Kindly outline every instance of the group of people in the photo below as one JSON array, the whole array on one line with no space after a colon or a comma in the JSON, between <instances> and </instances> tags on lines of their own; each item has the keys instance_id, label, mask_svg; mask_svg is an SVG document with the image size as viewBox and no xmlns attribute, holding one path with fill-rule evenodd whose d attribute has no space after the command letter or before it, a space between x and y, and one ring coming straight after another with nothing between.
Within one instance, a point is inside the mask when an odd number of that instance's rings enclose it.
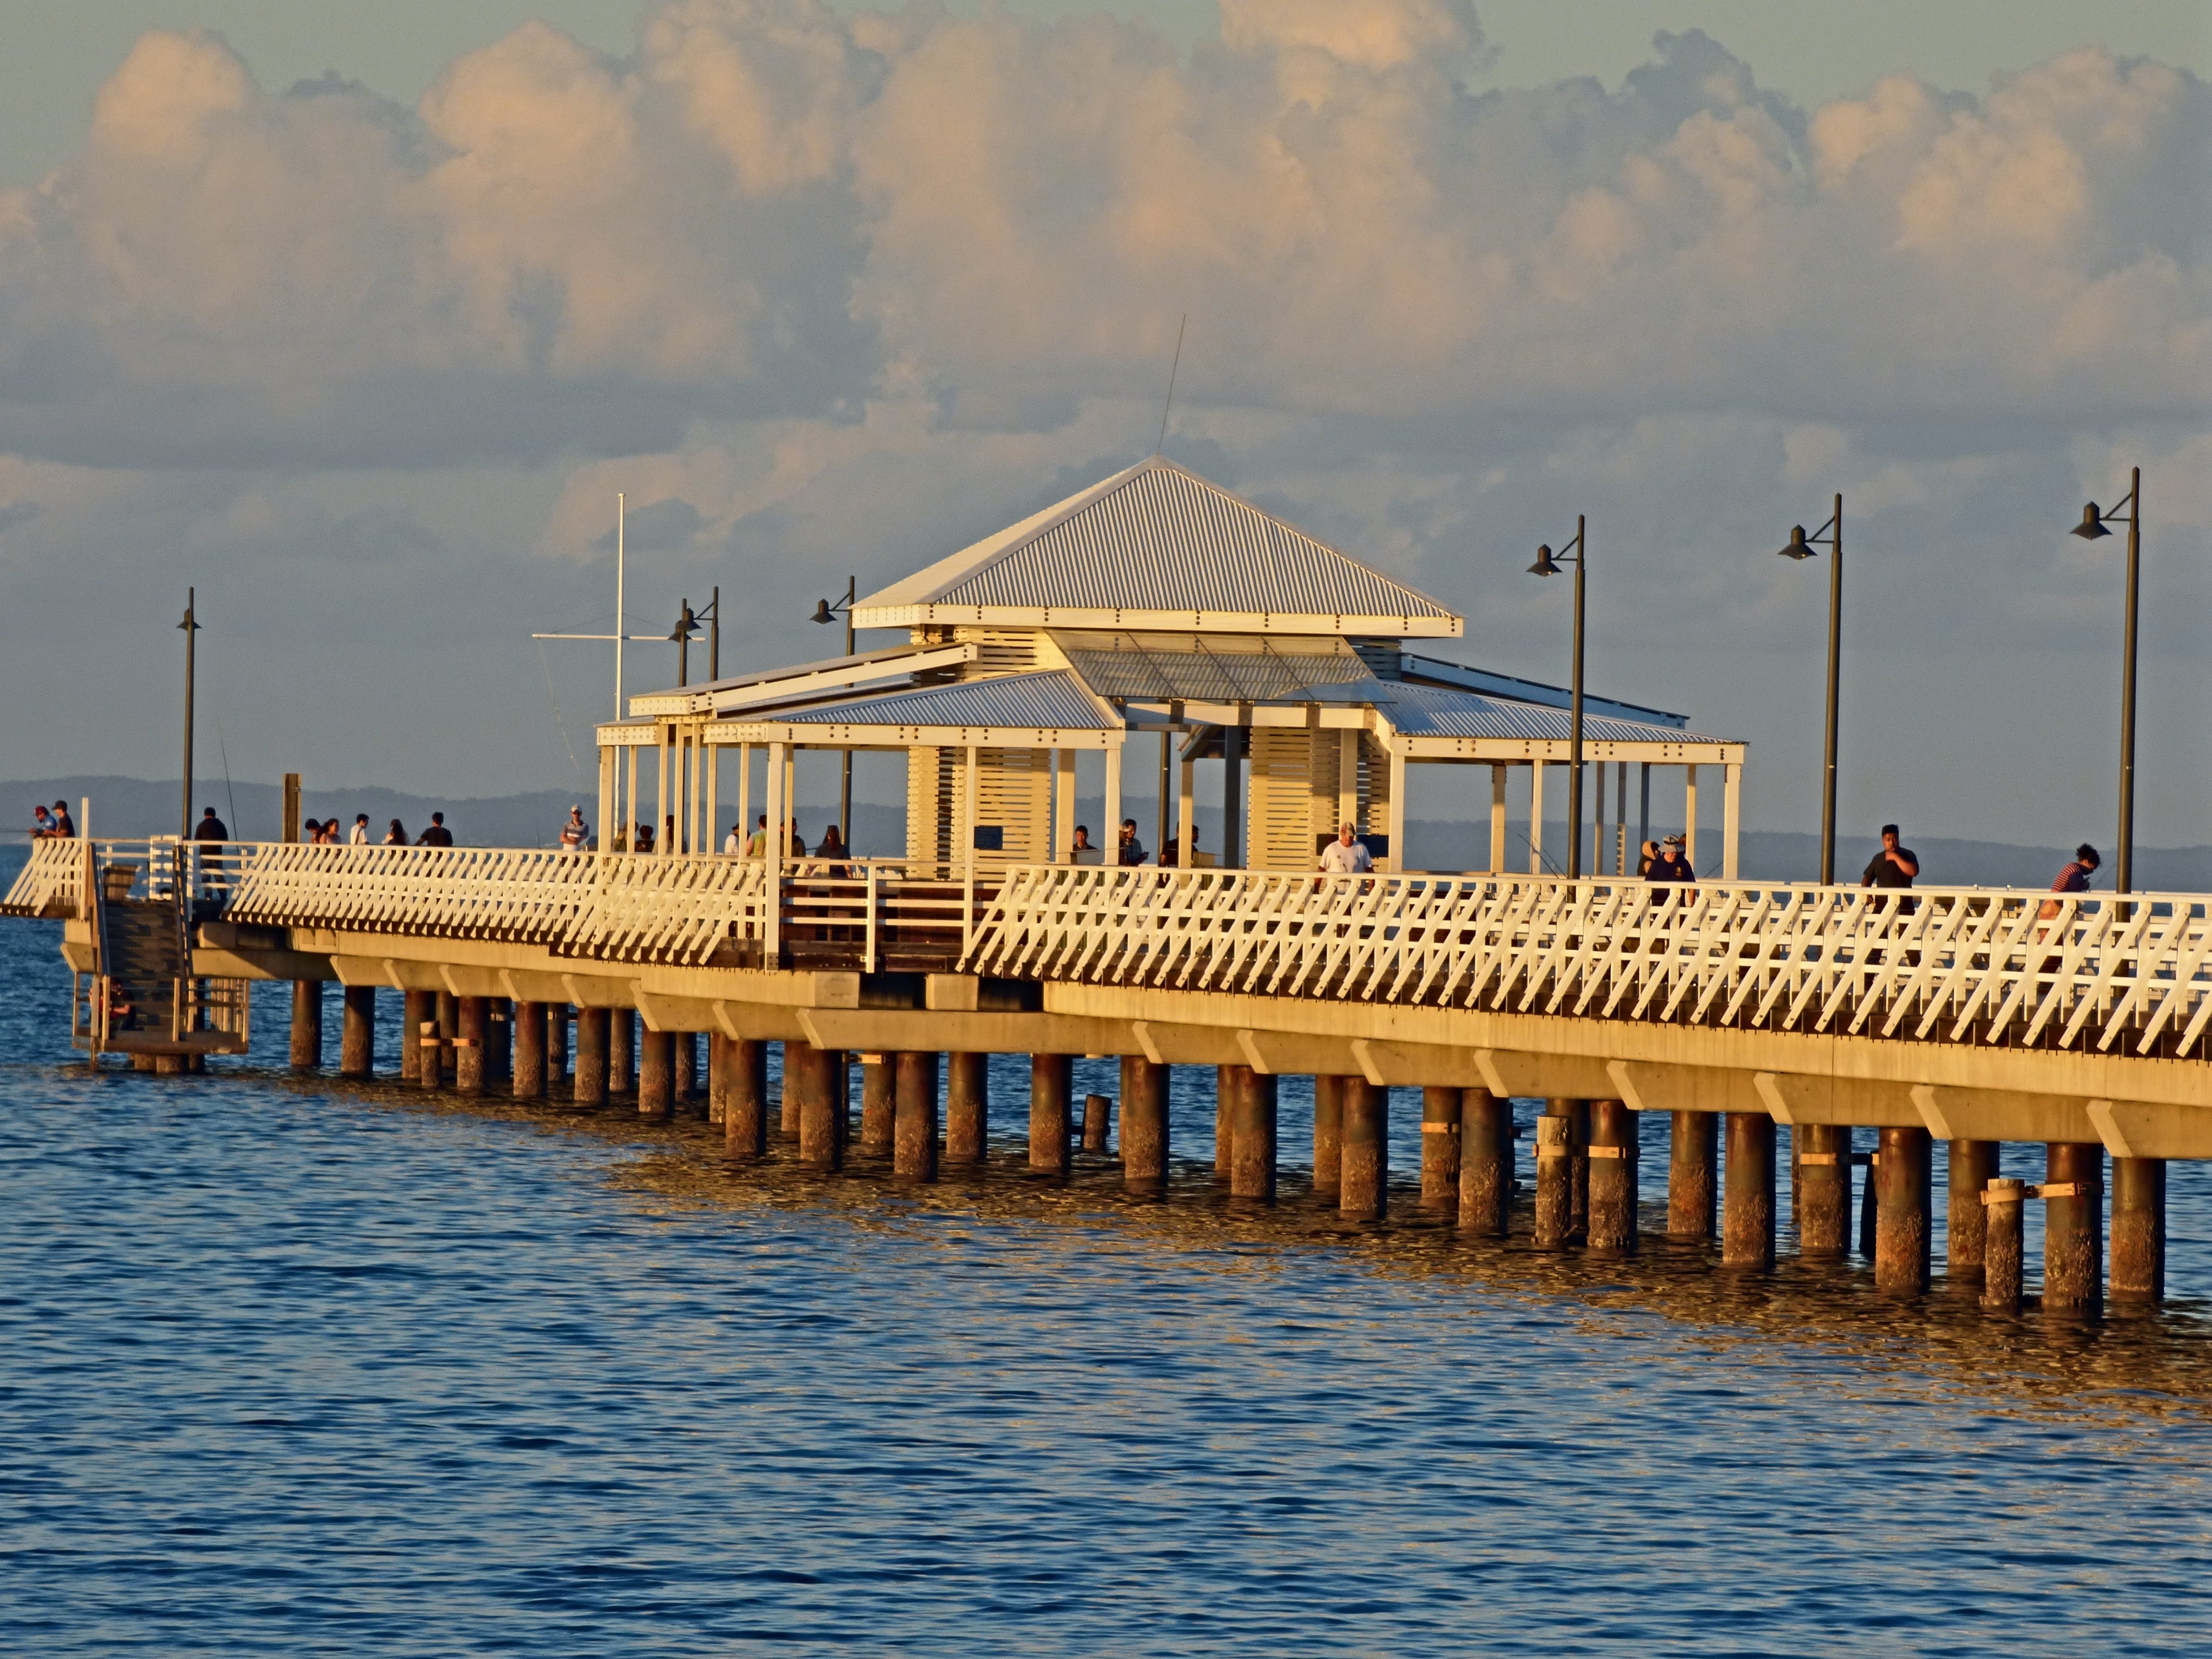
<instances>
[{"instance_id":1,"label":"group of people","mask_svg":"<svg viewBox=\"0 0 2212 1659\"><path fill-rule=\"evenodd\" d=\"M56 800L51 811L43 804L34 806L33 824L30 834L33 840L75 838L77 832L65 800Z\"/></svg>"},{"instance_id":2,"label":"group of people","mask_svg":"<svg viewBox=\"0 0 2212 1659\"><path fill-rule=\"evenodd\" d=\"M303 842L317 845L366 845L451 847L455 844L451 830L446 827L442 812L433 812L430 823L411 843L401 819L391 819L384 836L373 842L370 820L366 813L357 813L349 831L336 817L322 822L309 818L303 826ZM203 834L198 839L222 839L220 834L211 837ZM213 808L207 809L207 819L213 820Z\"/></svg>"},{"instance_id":3,"label":"group of people","mask_svg":"<svg viewBox=\"0 0 2212 1659\"><path fill-rule=\"evenodd\" d=\"M810 852L794 822L787 824L784 856L795 859L810 857L839 860L852 856L836 823L826 825L820 842ZM732 823L720 849L725 855L759 859L766 857L770 842L767 815L763 812L757 814L751 834L745 834L742 822Z\"/></svg>"}]
</instances>

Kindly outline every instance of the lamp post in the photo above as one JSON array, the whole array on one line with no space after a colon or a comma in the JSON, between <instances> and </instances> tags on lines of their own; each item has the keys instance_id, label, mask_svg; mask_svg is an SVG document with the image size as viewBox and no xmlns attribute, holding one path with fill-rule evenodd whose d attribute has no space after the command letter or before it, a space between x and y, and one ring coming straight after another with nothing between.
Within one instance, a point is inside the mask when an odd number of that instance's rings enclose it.
<instances>
[{"instance_id":1,"label":"lamp post","mask_svg":"<svg viewBox=\"0 0 2212 1659\"><path fill-rule=\"evenodd\" d=\"M856 579L849 574L847 593L836 602L826 599L818 600L812 619L817 624L828 625L842 615L845 623L845 655L849 658L854 654L854 632L852 612L856 595ZM848 849L853 845L854 828L851 817L852 772L852 750L848 746L842 752L840 801L841 833Z\"/></svg>"},{"instance_id":2,"label":"lamp post","mask_svg":"<svg viewBox=\"0 0 2212 1659\"><path fill-rule=\"evenodd\" d=\"M1585 517L1578 515L1576 536L1561 554L1555 556L1548 545L1540 544L1536 562L1528 568L1529 573L1546 577L1561 573L1562 563L1571 562L1575 570L1569 795L1568 875L1571 880L1580 877L1583 744L1585 588Z\"/></svg>"},{"instance_id":3,"label":"lamp post","mask_svg":"<svg viewBox=\"0 0 2212 1659\"><path fill-rule=\"evenodd\" d=\"M1800 562L1815 556L1814 549L1825 536L1831 553L1826 730L1820 883L1833 884L1836 835L1842 578L1843 498L1839 492L1834 496L1832 519L1809 536L1802 525L1793 526L1789 542L1779 556Z\"/></svg>"},{"instance_id":4,"label":"lamp post","mask_svg":"<svg viewBox=\"0 0 2212 1659\"><path fill-rule=\"evenodd\" d=\"M196 589L188 586L187 607L178 627L187 635L185 661L182 796L179 840L189 840L193 831L191 814L194 760L195 693L195 659L196 635L201 629L196 619Z\"/></svg>"},{"instance_id":5,"label":"lamp post","mask_svg":"<svg viewBox=\"0 0 2212 1659\"><path fill-rule=\"evenodd\" d=\"M690 641L697 635L697 620L686 599L680 602L679 618L666 639L678 643L679 658L678 688L688 686L688 650Z\"/></svg>"},{"instance_id":6,"label":"lamp post","mask_svg":"<svg viewBox=\"0 0 2212 1659\"><path fill-rule=\"evenodd\" d=\"M2082 520L2071 533L2090 541L2111 535L2106 521L2118 516L2118 507L2127 507L2128 542L2122 700L2121 751L2116 892L2130 893L2133 830L2135 724L2136 695L2141 502L2141 469L2131 469L2130 492L2111 512L2102 512L2094 501L2085 504Z\"/></svg>"}]
</instances>

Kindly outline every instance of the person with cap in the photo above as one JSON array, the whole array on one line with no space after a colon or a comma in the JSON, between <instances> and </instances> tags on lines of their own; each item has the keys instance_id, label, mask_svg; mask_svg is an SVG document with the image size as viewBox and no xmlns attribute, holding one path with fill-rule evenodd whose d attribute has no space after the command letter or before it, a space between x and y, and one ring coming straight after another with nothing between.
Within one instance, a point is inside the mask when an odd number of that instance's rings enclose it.
<instances>
[{"instance_id":1,"label":"person with cap","mask_svg":"<svg viewBox=\"0 0 2212 1659\"><path fill-rule=\"evenodd\" d=\"M1687 883L1695 880L1694 872L1686 854L1685 836L1680 834L1667 836L1659 844L1658 856L1652 865L1646 878L1653 882Z\"/></svg>"},{"instance_id":2,"label":"person with cap","mask_svg":"<svg viewBox=\"0 0 2212 1659\"><path fill-rule=\"evenodd\" d=\"M572 804L570 814L559 832L559 845L565 850L583 850L587 845L590 835L589 827L581 815L580 805Z\"/></svg>"},{"instance_id":3,"label":"person with cap","mask_svg":"<svg viewBox=\"0 0 2212 1659\"><path fill-rule=\"evenodd\" d=\"M1318 867L1322 873L1343 875L1371 873L1373 862L1369 848L1357 836L1354 824L1347 822L1341 824L1337 838L1323 848Z\"/></svg>"},{"instance_id":4,"label":"person with cap","mask_svg":"<svg viewBox=\"0 0 2212 1659\"><path fill-rule=\"evenodd\" d=\"M34 805L34 821L30 837L34 840L51 838L56 834L56 823L43 803Z\"/></svg>"},{"instance_id":5,"label":"person with cap","mask_svg":"<svg viewBox=\"0 0 2212 1659\"><path fill-rule=\"evenodd\" d=\"M1881 848L1863 873L1861 885L1887 889L1909 889L1921 871L1917 855L1900 845L1899 825L1891 823L1881 827Z\"/></svg>"}]
</instances>

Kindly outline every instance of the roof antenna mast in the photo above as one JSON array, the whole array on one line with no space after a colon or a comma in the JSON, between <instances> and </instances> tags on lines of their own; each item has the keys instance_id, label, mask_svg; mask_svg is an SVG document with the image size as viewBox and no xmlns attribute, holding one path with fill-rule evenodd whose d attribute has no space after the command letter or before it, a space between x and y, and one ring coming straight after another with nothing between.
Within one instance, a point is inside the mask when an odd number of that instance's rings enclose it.
<instances>
[{"instance_id":1,"label":"roof antenna mast","mask_svg":"<svg viewBox=\"0 0 2212 1659\"><path fill-rule=\"evenodd\" d=\"M1172 405L1172 398L1188 318L1187 311L1179 323L1177 341L1171 366L1170 377L1164 402L1158 440L1156 445L1155 456L1162 453Z\"/></svg>"}]
</instances>

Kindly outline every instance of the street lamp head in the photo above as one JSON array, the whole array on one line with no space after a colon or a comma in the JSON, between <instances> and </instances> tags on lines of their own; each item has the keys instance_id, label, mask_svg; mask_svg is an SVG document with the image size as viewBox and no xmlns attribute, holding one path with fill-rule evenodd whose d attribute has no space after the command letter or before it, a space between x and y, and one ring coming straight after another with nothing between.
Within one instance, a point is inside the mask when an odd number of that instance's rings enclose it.
<instances>
[{"instance_id":1,"label":"street lamp head","mask_svg":"<svg viewBox=\"0 0 2212 1659\"><path fill-rule=\"evenodd\" d=\"M688 641L696 634L696 623L695 616L687 601L683 606L676 626L668 637L672 641Z\"/></svg>"},{"instance_id":2,"label":"street lamp head","mask_svg":"<svg viewBox=\"0 0 2212 1659\"><path fill-rule=\"evenodd\" d=\"M1808 544L1806 531L1801 524L1792 527L1788 545L1779 551L1779 556L1800 561L1815 556L1815 550Z\"/></svg>"},{"instance_id":3,"label":"street lamp head","mask_svg":"<svg viewBox=\"0 0 2212 1659\"><path fill-rule=\"evenodd\" d=\"M2072 532L2075 536L2086 539L2095 539L2108 537L2112 532L2104 524L2099 505L2093 501L2086 504L2081 522Z\"/></svg>"},{"instance_id":4,"label":"street lamp head","mask_svg":"<svg viewBox=\"0 0 2212 1659\"><path fill-rule=\"evenodd\" d=\"M811 620L817 624L829 624L835 620L830 603L826 599L818 600Z\"/></svg>"},{"instance_id":5,"label":"street lamp head","mask_svg":"<svg viewBox=\"0 0 2212 1659\"><path fill-rule=\"evenodd\" d=\"M1528 568L1528 573L1547 577L1553 574L1561 574L1562 568L1555 561L1552 550L1548 544L1540 544L1536 562Z\"/></svg>"}]
</instances>

